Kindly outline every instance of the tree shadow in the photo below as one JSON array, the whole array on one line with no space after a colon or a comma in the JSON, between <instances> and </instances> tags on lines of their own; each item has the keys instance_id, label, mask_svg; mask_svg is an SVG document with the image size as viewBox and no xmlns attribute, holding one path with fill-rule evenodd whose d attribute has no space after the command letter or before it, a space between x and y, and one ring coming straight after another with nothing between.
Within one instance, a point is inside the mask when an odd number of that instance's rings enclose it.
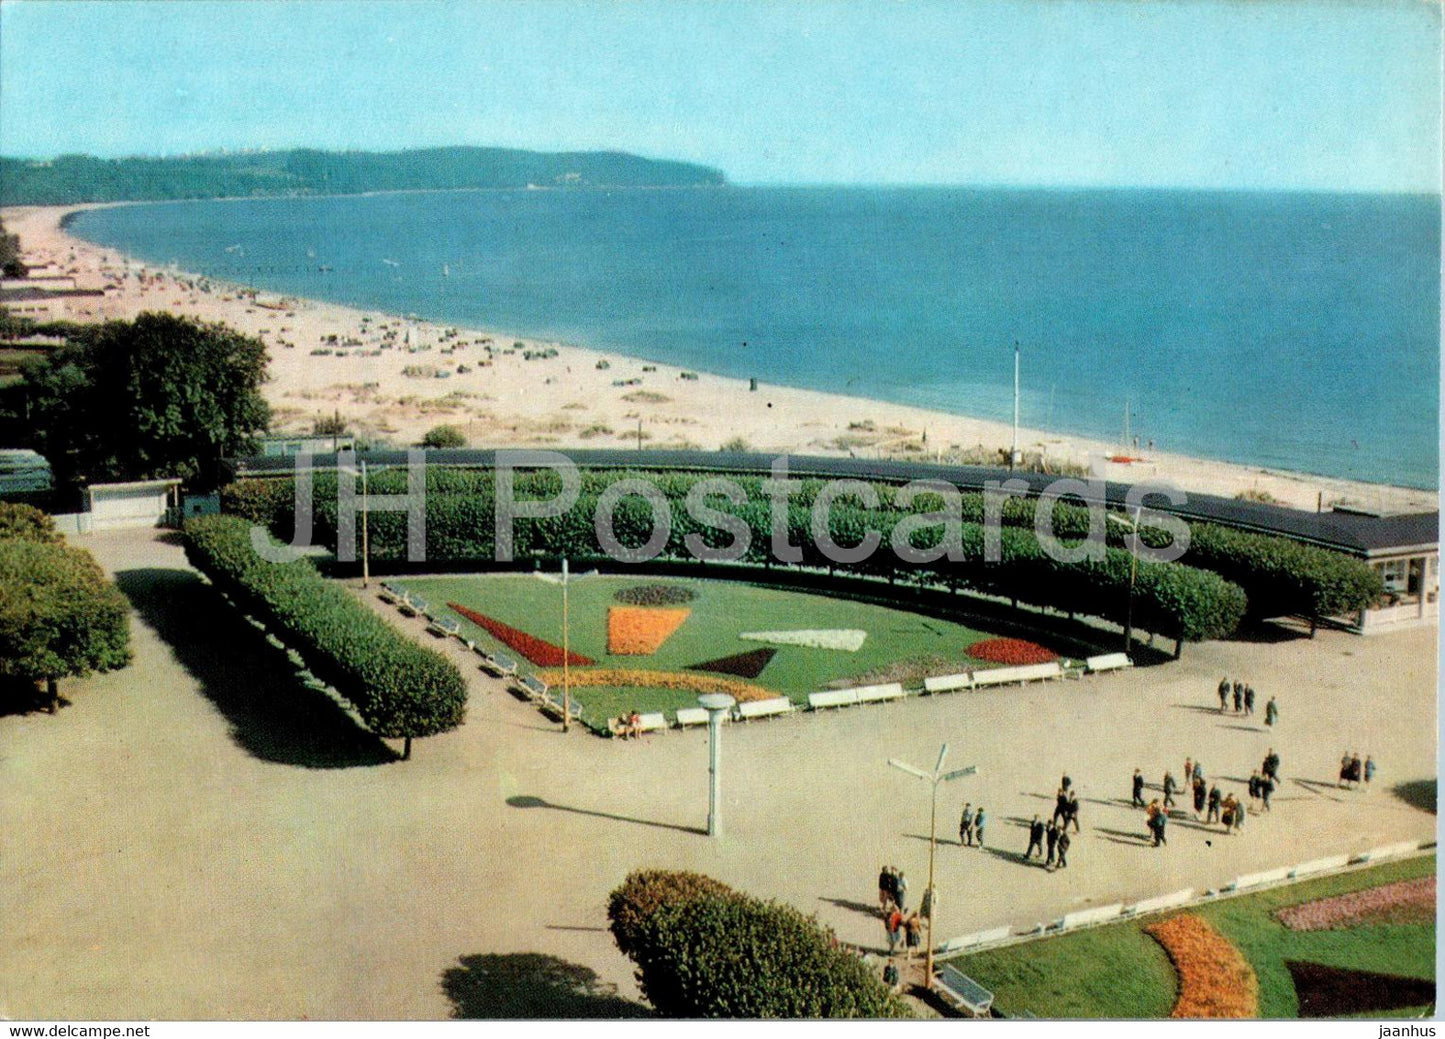
<instances>
[{"instance_id":1,"label":"tree shadow","mask_svg":"<svg viewBox=\"0 0 1445 1039\"><path fill-rule=\"evenodd\" d=\"M706 828L692 827L581 808L551 803L539 797L528 795L517 795L508 798L506 802L510 807L523 809L546 808L615 821L677 831L683 833L707 836Z\"/></svg>"},{"instance_id":2,"label":"tree shadow","mask_svg":"<svg viewBox=\"0 0 1445 1039\"><path fill-rule=\"evenodd\" d=\"M20 677L0 675L0 717L38 713L55 713L58 709L70 706L72 702L62 694L53 702L44 688L38 688L35 682Z\"/></svg>"},{"instance_id":3,"label":"tree shadow","mask_svg":"<svg viewBox=\"0 0 1445 1039\"><path fill-rule=\"evenodd\" d=\"M481 954L461 957L458 964L442 974L441 987L452 1004L453 1019L635 1019L655 1016L647 1007L618 995L614 985L603 983L591 968L535 952L510 954Z\"/></svg>"},{"instance_id":4,"label":"tree shadow","mask_svg":"<svg viewBox=\"0 0 1445 1039\"><path fill-rule=\"evenodd\" d=\"M398 755L380 738L360 727L334 698L302 684L291 661L192 572L167 569L140 569L118 572L116 582L141 617L166 642L180 665L199 682L202 693L228 721L234 742L260 760L310 768L340 768L377 765L398 761Z\"/></svg>"},{"instance_id":5,"label":"tree shadow","mask_svg":"<svg viewBox=\"0 0 1445 1039\"><path fill-rule=\"evenodd\" d=\"M1437 815L1438 781L1433 779L1409 781L1390 788L1390 793L1411 806Z\"/></svg>"}]
</instances>

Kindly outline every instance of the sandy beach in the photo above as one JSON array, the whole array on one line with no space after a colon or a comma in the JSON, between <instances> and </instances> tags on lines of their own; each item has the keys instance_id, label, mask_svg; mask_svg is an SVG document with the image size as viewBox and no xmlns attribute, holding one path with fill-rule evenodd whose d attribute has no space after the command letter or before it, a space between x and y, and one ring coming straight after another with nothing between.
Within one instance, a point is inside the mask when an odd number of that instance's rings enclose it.
<instances>
[{"instance_id":1,"label":"sandy beach","mask_svg":"<svg viewBox=\"0 0 1445 1039\"><path fill-rule=\"evenodd\" d=\"M697 372L571 345L519 338L502 331L452 327L389 314L276 295L143 263L72 237L60 227L65 215L83 207L12 207L2 211L7 231L18 235L28 264L104 294L58 298L44 306L50 316L82 321L131 318L144 311L167 311L227 325L263 339L270 353L270 380L265 388L277 432L309 432L317 419L339 413L359 437L374 444L407 445L443 422L458 427L473 447L543 446L557 448L641 446L656 448L716 450L724 446L765 452L1005 463L1013 431L1002 423L859 398L767 384ZM1021 428L1018 447L1027 455L1041 455L1049 467L1086 467L1096 475L1123 481L1162 480L1196 492L1258 496L1307 509L1344 502L1395 512L1437 509L1438 493L1249 467ZM1126 463L1107 461L1123 454L1135 459Z\"/></svg>"}]
</instances>

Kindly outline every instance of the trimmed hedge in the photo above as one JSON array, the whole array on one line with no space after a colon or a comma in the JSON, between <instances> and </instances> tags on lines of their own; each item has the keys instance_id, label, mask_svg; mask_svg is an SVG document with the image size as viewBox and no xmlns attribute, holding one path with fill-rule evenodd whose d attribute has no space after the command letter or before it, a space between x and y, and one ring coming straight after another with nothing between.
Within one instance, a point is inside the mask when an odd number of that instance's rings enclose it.
<instances>
[{"instance_id":1,"label":"trimmed hedge","mask_svg":"<svg viewBox=\"0 0 1445 1039\"><path fill-rule=\"evenodd\" d=\"M1110 549L1102 561L1065 565L1044 556L1033 533L1037 501L1007 497L1002 506L1004 557L1002 564L982 564L983 494L962 493L964 562L914 565L899 560L888 547L893 528L906 517L942 507L937 495L923 494L905 511L896 507L897 486L872 482L879 506L872 509L845 497L834 502L828 530L842 546L853 545L870 529L882 534L883 544L870 559L852 566L835 565L815 548L811 534L811 505L825 482L802 478L786 514L790 542L803 548L803 564L839 572L967 587L1045 606L1123 621L1128 601L1127 531L1112 523L1106 528ZM1191 524L1191 546L1179 564L1139 563L1134 609L1136 622L1147 629L1189 640L1227 637L1243 616L1339 616L1367 607L1381 595L1381 577L1367 563L1346 554L1282 538L1200 522ZM516 522L515 557L566 555L579 562L602 557L591 520L601 492L620 479L644 479L658 487L669 502L673 523L663 558L689 558L685 536L696 533L712 548L728 545L731 535L700 524L687 515L683 502L690 488L713 473L584 470L580 500L565 516ZM427 471L427 551L433 562L484 564L493 560L494 479L490 471L433 468ZM226 489L222 506L266 524L282 538L291 535L291 480L248 481ZM714 499L711 506L742 519L753 536L743 562L770 566L771 514L762 476L728 477L749 496L741 506ZM406 518L399 512L371 516L372 558L399 561L405 558ZM315 477L316 537L321 543L336 544L336 476L323 472ZM615 511L617 535L624 545L640 546L650 530L651 506L630 496ZM1062 500L1053 506L1053 531L1068 546L1089 533L1088 511ZM560 488L555 472L517 472L517 498L549 498ZM373 494L392 494L404 491L405 471L389 470L371 478ZM932 526L915 532L911 542L920 549L938 543L941 530ZM1168 545L1169 532L1145 525L1142 540L1154 547Z\"/></svg>"},{"instance_id":2,"label":"trimmed hedge","mask_svg":"<svg viewBox=\"0 0 1445 1039\"><path fill-rule=\"evenodd\" d=\"M660 1014L679 1018L906 1018L914 1015L858 957L838 947L831 933L795 908L745 895L700 874L653 871L632 874L609 900L609 916L617 943L638 966L637 978L643 994Z\"/></svg>"},{"instance_id":3,"label":"trimmed hedge","mask_svg":"<svg viewBox=\"0 0 1445 1039\"><path fill-rule=\"evenodd\" d=\"M335 687L377 735L390 738L424 737L451 730L464 721L467 687L458 669L441 655L410 642L343 589L323 579L307 559L275 564L262 559L252 547L249 522L235 516L207 516L190 519L185 526L185 549L189 562L245 607L279 629L315 674Z\"/></svg>"}]
</instances>

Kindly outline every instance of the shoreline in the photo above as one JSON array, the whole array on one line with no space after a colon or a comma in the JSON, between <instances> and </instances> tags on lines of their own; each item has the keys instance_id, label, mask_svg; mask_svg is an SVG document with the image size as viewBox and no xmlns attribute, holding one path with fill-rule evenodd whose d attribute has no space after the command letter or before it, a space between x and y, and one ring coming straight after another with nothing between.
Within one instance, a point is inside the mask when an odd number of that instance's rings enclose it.
<instances>
[{"instance_id":1,"label":"shoreline","mask_svg":"<svg viewBox=\"0 0 1445 1039\"><path fill-rule=\"evenodd\" d=\"M273 429L287 433L308 432L316 419L339 414L360 438L405 446L437 424L461 428L471 447L617 448L638 445L655 448L716 450L726 445L762 452L1006 464L1013 430L1010 424L882 401L760 382L752 392L747 379L710 374L609 351L271 293L152 265L73 236L63 225L74 213L123 203L4 208L6 232L18 235L26 262L72 277L77 288L103 289L105 294L57 299L47 305L53 317L80 321L131 318L146 310L163 310L233 327L265 341L271 364L263 393L273 409ZM1281 504L1307 509L1341 503L1385 511L1437 510L1439 492L1272 469L1152 450L1146 460L1120 464L1107 459L1142 452L1092 438L1019 427L1019 450L1055 467L1121 482L1166 481L1186 490L1229 496L1266 496Z\"/></svg>"}]
</instances>

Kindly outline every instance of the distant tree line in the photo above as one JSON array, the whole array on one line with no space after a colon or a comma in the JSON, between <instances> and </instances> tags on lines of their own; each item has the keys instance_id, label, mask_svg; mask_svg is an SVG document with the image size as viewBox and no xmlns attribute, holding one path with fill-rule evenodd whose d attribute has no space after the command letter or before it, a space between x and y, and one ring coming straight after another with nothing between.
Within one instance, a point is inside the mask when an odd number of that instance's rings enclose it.
<instances>
[{"instance_id":1,"label":"distant tree line","mask_svg":"<svg viewBox=\"0 0 1445 1039\"><path fill-rule=\"evenodd\" d=\"M94 202L304 195L333 195L380 191L478 188L567 187L663 187L720 185L726 182L721 171L693 164L650 159L619 152L544 153L500 148L451 147L390 152L329 152L306 149L161 158L102 159L84 155L67 155L44 161L0 157L0 205L52 205Z\"/></svg>"}]
</instances>

